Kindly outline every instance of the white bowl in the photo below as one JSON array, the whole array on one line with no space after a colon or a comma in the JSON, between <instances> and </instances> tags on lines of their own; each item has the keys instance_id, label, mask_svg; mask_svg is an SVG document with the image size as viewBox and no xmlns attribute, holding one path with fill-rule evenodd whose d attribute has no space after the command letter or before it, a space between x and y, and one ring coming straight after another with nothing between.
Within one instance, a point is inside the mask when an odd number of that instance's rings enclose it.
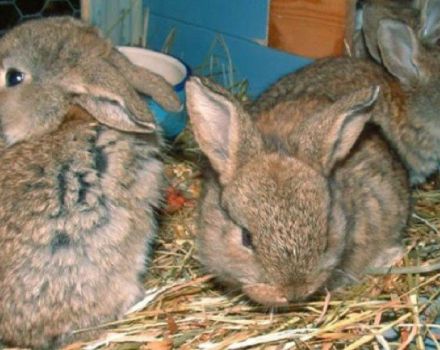
<instances>
[{"instance_id":1,"label":"white bowl","mask_svg":"<svg viewBox=\"0 0 440 350\"><path fill-rule=\"evenodd\" d=\"M117 49L126 56L134 64L145 68L165 78L173 87L179 97L181 103L185 105L185 98L184 85L190 74L190 72L186 65L174 57L148 49L135 47L122 46ZM186 111L172 113L165 110L157 104L151 98L146 98L147 102L155 117L157 122L162 128L164 135L169 138L173 138L182 131L186 124L187 118Z\"/></svg>"}]
</instances>

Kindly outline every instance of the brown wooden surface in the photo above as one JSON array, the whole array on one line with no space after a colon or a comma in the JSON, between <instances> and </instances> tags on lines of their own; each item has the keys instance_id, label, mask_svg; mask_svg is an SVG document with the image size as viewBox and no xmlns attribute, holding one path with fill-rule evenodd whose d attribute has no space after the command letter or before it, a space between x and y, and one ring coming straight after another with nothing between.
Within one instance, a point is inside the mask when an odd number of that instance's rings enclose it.
<instances>
[{"instance_id":1,"label":"brown wooden surface","mask_svg":"<svg viewBox=\"0 0 440 350\"><path fill-rule=\"evenodd\" d=\"M269 33L269 46L299 55L313 58L342 55L345 51L345 46L344 41L346 34L350 32L353 25L354 0L271 0L270 10ZM350 41L346 44L350 45Z\"/></svg>"}]
</instances>

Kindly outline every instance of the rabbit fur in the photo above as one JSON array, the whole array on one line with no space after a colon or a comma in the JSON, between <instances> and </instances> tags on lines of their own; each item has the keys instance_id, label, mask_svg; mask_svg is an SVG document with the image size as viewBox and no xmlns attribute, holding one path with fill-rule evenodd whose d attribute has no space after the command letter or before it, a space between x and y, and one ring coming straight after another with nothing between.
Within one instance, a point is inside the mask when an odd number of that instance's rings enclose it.
<instances>
[{"instance_id":1,"label":"rabbit fur","mask_svg":"<svg viewBox=\"0 0 440 350\"><path fill-rule=\"evenodd\" d=\"M162 139L151 114L136 91L149 94L168 109L180 109L178 98L169 85L161 77L133 65L107 42L96 29L70 17L55 17L47 19L29 21L9 31L0 41L0 230L0 341L8 345L36 348L55 348L68 341L90 337L94 332L71 333L77 329L87 328L118 318L144 294L141 276L145 271L156 229L154 210L160 205L163 182L160 154Z\"/></svg>"},{"instance_id":2,"label":"rabbit fur","mask_svg":"<svg viewBox=\"0 0 440 350\"><path fill-rule=\"evenodd\" d=\"M197 235L200 259L208 271L217 275L220 281L233 288L239 288L255 301L268 306L284 305L290 301L303 299L325 288L332 289L361 278L368 267L389 265L402 254L401 239L409 216L410 194L407 172L374 125L368 123L380 89L362 88L337 100L321 95L314 96L306 92L298 98L277 102L272 108L251 116L223 89L206 80L192 78L187 84L187 106L195 137L202 151L208 158L213 169L208 172L203 196L200 202ZM308 78L308 71L303 71L298 78Z\"/></svg>"},{"instance_id":3,"label":"rabbit fur","mask_svg":"<svg viewBox=\"0 0 440 350\"><path fill-rule=\"evenodd\" d=\"M346 57L320 60L304 68L300 75L296 72L282 78L260 96L255 103L250 105L249 110L252 115L270 109L281 102L294 99L305 94L310 94L335 100L355 90L374 85L379 85L382 91L372 113L372 120L381 127L386 138L396 150L410 173L411 184L420 184L429 176L438 170L440 165L440 50L423 45L417 38L415 32L407 25L401 22L389 19L381 20L378 32L378 41L383 62L383 67L369 60Z\"/></svg>"}]
</instances>

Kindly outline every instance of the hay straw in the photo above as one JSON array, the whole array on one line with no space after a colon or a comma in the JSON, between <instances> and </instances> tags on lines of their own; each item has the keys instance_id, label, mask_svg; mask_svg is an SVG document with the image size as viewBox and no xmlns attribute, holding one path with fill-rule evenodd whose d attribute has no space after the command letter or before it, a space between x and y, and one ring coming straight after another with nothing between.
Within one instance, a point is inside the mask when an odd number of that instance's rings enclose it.
<instances>
[{"instance_id":1,"label":"hay straw","mask_svg":"<svg viewBox=\"0 0 440 350\"><path fill-rule=\"evenodd\" d=\"M208 77L224 86L229 90L241 101L246 101L248 97L247 95L248 83L247 79L237 79L238 72L233 62L229 48L224 38L221 34L216 34L208 50L206 55L201 64L194 69L195 74Z\"/></svg>"},{"instance_id":2,"label":"hay straw","mask_svg":"<svg viewBox=\"0 0 440 350\"><path fill-rule=\"evenodd\" d=\"M174 44L176 37L176 28L173 27L169 32L166 37L162 46L161 50L160 50L162 53L169 54Z\"/></svg>"}]
</instances>

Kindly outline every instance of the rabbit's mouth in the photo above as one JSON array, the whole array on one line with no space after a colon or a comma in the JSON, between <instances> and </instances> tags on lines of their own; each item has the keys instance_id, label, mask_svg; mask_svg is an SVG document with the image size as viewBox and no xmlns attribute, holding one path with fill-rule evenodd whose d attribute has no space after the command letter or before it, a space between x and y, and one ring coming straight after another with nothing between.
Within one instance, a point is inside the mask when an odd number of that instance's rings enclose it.
<instances>
[{"instance_id":1,"label":"rabbit's mouth","mask_svg":"<svg viewBox=\"0 0 440 350\"><path fill-rule=\"evenodd\" d=\"M268 306L284 306L288 304L288 300L284 294L280 289L275 286L263 283L257 283L253 284L249 284L242 287L243 292L251 299L256 302Z\"/></svg>"},{"instance_id":2,"label":"rabbit's mouth","mask_svg":"<svg viewBox=\"0 0 440 350\"><path fill-rule=\"evenodd\" d=\"M318 285L316 285L304 282L305 283L286 286L277 286L266 283L261 283L247 284L242 287L242 290L249 298L258 303L267 306L286 306L289 302L296 301L301 301L306 299L316 293Z\"/></svg>"}]
</instances>

